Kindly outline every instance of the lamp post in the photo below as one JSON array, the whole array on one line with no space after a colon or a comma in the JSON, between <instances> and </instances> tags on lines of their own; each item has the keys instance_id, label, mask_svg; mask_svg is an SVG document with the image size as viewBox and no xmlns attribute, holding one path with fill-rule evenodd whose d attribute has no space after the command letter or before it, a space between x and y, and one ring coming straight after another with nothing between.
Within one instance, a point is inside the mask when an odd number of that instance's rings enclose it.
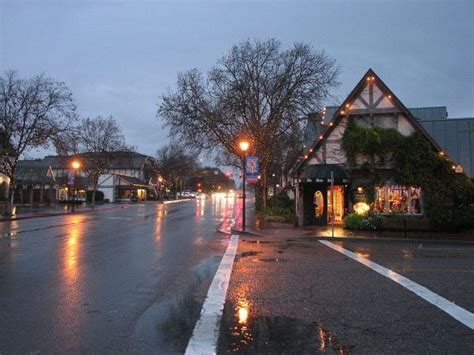
<instances>
[{"instance_id":1,"label":"lamp post","mask_svg":"<svg viewBox=\"0 0 474 355\"><path fill-rule=\"evenodd\" d=\"M162 192L163 184L163 177L161 176L158 177L159 185L159 194L160 192L159 202L162 203L163 201L163 196Z\"/></svg>"},{"instance_id":2,"label":"lamp post","mask_svg":"<svg viewBox=\"0 0 474 355\"><path fill-rule=\"evenodd\" d=\"M71 165L71 166L73 169L74 173L73 190L72 209L73 213L75 210L75 204L76 186L76 182L77 172L81 166L80 162L76 160L74 160Z\"/></svg>"},{"instance_id":3,"label":"lamp post","mask_svg":"<svg viewBox=\"0 0 474 355\"><path fill-rule=\"evenodd\" d=\"M250 145L248 141L244 140L241 140L239 144L240 150L242 151L243 155L243 186L242 190L243 194L242 199L242 231L245 231L245 211L246 191L246 153Z\"/></svg>"}]
</instances>

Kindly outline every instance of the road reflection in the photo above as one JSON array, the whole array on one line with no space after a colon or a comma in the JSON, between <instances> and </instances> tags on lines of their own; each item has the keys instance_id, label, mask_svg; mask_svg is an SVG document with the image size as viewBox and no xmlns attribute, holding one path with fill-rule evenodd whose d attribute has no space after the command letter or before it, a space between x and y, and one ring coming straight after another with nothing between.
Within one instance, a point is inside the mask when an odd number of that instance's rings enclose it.
<instances>
[{"instance_id":1,"label":"road reflection","mask_svg":"<svg viewBox=\"0 0 474 355\"><path fill-rule=\"evenodd\" d=\"M164 218L167 214L167 211L162 204L161 206L158 206L158 209L156 217L155 230L155 239L158 243L161 240L163 227L164 222Z\"/></svg>"},{"instance_id":2,"label":"road reflection","mask_svg":"<svg viewBox=\"0 0 474 355\"><path fill-rule=\"evenodd\" d=\"M66 244L61 257L63 261L63 272L64 280L68 285L75 284L79 276L79 263L81 247L81 240L83 236L85 226L84 221L86 217L83 215L75 215L68 218L71 224L68 228Z\"/></svg>"}]
</instances>

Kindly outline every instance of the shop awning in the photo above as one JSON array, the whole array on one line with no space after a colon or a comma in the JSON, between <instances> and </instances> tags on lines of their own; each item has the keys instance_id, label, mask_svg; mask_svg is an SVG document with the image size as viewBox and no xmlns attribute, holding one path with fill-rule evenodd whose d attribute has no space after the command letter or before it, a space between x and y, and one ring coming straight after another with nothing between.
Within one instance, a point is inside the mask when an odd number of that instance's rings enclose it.
<instances>
[{"instance_id":1,"label":"shop awning","mask_svg":"<svg viewBox=\"0 0 474 355\"><path fill-rule=\"evenodd\" d=\"M331 183L331 172L334 174L334 183L349 183L350 180L349 175L346 169L340 165L334 164L323 164L319 165L307 165L300 175L299 180L300 182L321 183Z\"/></svg>"}]
</instances>

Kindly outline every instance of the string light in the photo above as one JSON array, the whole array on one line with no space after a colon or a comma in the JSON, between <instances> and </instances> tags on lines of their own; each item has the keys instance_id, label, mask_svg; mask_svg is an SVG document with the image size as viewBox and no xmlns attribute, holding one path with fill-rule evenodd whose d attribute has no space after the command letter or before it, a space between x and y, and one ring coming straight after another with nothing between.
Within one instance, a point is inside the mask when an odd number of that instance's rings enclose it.
<instances>
[{"instance_id":1,"label":"string light","mask_svg":"<svg viewBox=\"0 0 474 355\"><path fill-rule=\"evenodd\" d=\"M331 122L330 121L329 126L332 126L333 124L333 122Z\"/></svg>"},{"instance_id":2,"label":"string light","mask_svg":"<svg viewBox=\"0 0 474 355\"><path fill-rule=\"evenodd\" d=\"M346 106L347 109L349 106L350 106L348 102L345 106Z\"/></svg>"},{"instance_id":3,"label":"string light","mask_svg":"<svg viewBox=\"0 0 474 355\"><path fill-rule=\"evenodd\" d=\"M341 114L344 114L346 112L343 110L341 110Z\"/></svg>"}]
</instances>

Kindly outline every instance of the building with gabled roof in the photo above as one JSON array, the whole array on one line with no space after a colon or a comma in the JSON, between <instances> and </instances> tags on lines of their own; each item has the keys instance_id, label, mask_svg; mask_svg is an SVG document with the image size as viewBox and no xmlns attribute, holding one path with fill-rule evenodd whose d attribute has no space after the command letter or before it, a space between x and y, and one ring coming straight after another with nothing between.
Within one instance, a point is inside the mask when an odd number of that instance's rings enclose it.
<instances>
[{"instance_id":1,"label":"building with gabled roof","mask_svg":"<svg viewBox=\"0 0 474 355\"><path fill-rule=\"evenodd\" d=\"M375 127L395 129L404 136L408 136L416 131L421 133L437 152L451 160L457 171L464 171L472 178L474 170L472 137L474 125L474 119L448 119L446 107L436 107L408 109L376 74L370 68L340 106L327 107L308 124L305 137L305 152L295 164L290 173L294 179L295 189L296 211L299 225L323 225L334 220L335 224L341 222L345 215L358 208L358 195L365 181L370 178L362 169L350 168L346 154L341 145L344 133L349 122L354 122L363 127ZM385 185L376 188L376 209L383 213L393 212L420 215L424 214L422 192L419 187L397 185L392 178L393 170L388 164L379 169L385 181ZM333 178L334 188L328 188ZM361 160L358 165L363 165Z\"/></svg>"},{"instance_id":2,"label":"building with gabled roof","mask_svg":"<svg viewBox=\"0 0 474 355\"><path fill-rule=\"evenodd\" d=\"M87 192L93 189L92 183L83 169L74 174L75 186L71 186L71 164L72 160L86 161L88 156L94 153L84 153L72 156L47 156L42 159L24 160L19 161L17 171L16 201L20 203L45 203L71 200L73 193L76 201L85 201ZM152 157L131 151L117 151L119 152L104 153L111 159L107 171L99 177L98 191L102 191L105 199L111 202L120 201L127 201L134 197L140 200L157 198L158 191L161 187L158 181L159 174L156 160Z\"/></svg>"}]
</instances>

